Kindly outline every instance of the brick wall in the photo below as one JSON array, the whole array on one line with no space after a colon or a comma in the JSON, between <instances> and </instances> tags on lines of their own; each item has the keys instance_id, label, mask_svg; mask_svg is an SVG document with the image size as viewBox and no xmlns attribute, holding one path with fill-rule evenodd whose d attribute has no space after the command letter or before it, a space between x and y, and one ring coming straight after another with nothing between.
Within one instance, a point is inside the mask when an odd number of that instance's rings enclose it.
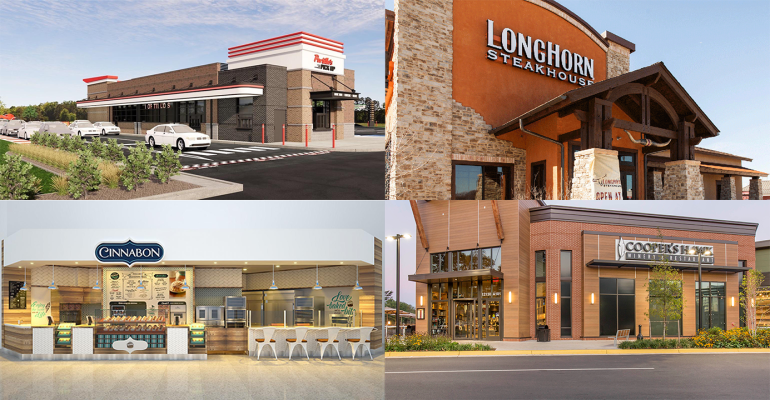
<instances>
[{"instance_id":1,"label":"brick wall","mask_svg":"<svg viewBox=\"0 0 770 400\"><path fill-rule=\"evenodd\" d=\"M137 93L145 93L158 92L183 89L191 87L204 87L206 86L218 84L218 74L220 67L220 63L213 63L200 66L156 74L128 80L110 83L107 84L110 97L114 97L125 96Z\"/></svg>"},{"instance_id":2,"label":"brick wall","mask_svg":"<svg viewBox=\"0 0 770 400\"><path fill-rule=\"evenodd\" d=\"M270 65L260 65L256 66L220 72L219 79L221 83L234 83L256 84L264 86L263 96L254 97L253 110L253 124L250 130L237 129L237 99L224 99L218 100L219 124L219 140L231 140L261 142L262 138L262 124L265 124L265 138L266 142L280 141L280 125L276 131L275 120L275 110L286 110L287 104L287 72L285 67Z\"/></svg>"}]
</instances>

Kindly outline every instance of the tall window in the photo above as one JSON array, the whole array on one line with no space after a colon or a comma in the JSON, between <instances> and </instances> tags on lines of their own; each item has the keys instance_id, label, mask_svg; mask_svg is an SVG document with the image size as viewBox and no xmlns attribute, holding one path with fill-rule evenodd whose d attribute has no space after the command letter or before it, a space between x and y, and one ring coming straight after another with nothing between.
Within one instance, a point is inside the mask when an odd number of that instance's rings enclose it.
<instances>
[{"instance_id":1,"label":"tall window","mask_svg":"<svg viewBox=\"0 0 770 400\"><path fill-rule=\"evenodd\" d=\"M431 300L430 304L431 308L431 325L430 327L431 335L447 335L448 307L448 283L435 283L430 285L431 291Z\"/></svg>"},{"instance_id":2,"label":"tall window","mask_svg":"<svg viewBox=\"0 0 770 400\"><path fill-rule=\"evenodd\" d=\"M431 273L435 273L459 271L466 271L480 269L493 269L497 271L501 270L501 247L494 247L492 248L486 248L467 250L460 250L431 254Z\"/></svg>"},{"instance_id":3,"label":"tall window","mask_svg":"<svg viewBox=\"0 0 770 400\"><path fill-rule=\"evenodd\" d=\"M252 129L253 113L253 97L245 97L243 98L237 98L237 124L236 129Z\"/></svg>"},{"instance_id":4,"label":"tall window","mask_svg":"<svg viewBox=\"0 0 770 400\"><path fill-rule=\"evenodd\" d=\"M572 258L572 252L563 250L560 253L560 262L561 304L561 337L572 337L571 326L571 290L572 278L571 274Z\"/></svg>"},{"instance_id":5,"label":"tall window","mask_svg":"<svg viewBox=\"0 0 770 400\"><path fill-rule=\"evenodd\" d=\"M739 295L738 300L744 295L744 291L742 283L743 283L743 278L746 273L742 271L737 273L738 277L739 287ZM745 327L745 308L739 306L739 315L740 327ZM738 267L747 267L747 260L738 260ZM766 284L770 284L770 282L765 282Z\"/></svg>"},{"instance_id":6,"label":"tall window","mask_svg":"<svg viewBox=\"0 0 770 400\"><path fill-rule=\"evenodd\" d=\"M696 300L696 305L700 312L696 316L696 330L699 325L699 320L703 320L702 328L707 329L713 327L719 327L725 330L726 328L725 302L726 293L725 282L703 282L703 307L700 306L700 293L699 282L696 282Z\"/></svg>"},{"instance_id":7,"label":"tall window","mask_svg":"<svg viewBox=\"0 0 770 400\"><path fill-rule=\"evenodd\" d=\"M600 335L614 336L619 329L630 329L630 334L635 335L635 279L611 278L600 278Z\"/></svg>"},{"instance_id":8,"label":"tall window","mask_svg":"<svg viewBox=\"0 0 770 400\"><path fill-rule=\"evenodd\" d=\"M669 320L666 325L666 336L676 336L681 333L682 326L682 322L681 318L676 320ZM650 321L651 336L662 336L663 334L664 325L663 321ZM649 303L650 315L652 315L652 312L655 308L656 302L651 299Z\"/></svg>"},{"instance_id":9,"label":"tall window","mask_svg":"<svg viewBox=\"0 0 770 400\"><path fill-rule=\"evenodd\" d=\"M540 326L546 325L546 255L546 251L535 251L535 293L536 317L537 325Z\"/></svg>"},{"instance_id":10,"label":"tall window","mask_svg":"<svg viewBox=\"0 0 770 400\"><path fill-rule=\"evenodd\" d=\"M446 253L437 253L431 255L431 273L448 272L448 264L447 259L448 257Z\"/></svg>"},{"instance_id":11,"label":"tall window","mask_svg":"<svg viewBox=\"0 0 770 400\"><path fill-rule=\"evenodd\" d=\"M511 199L511 183L512 169L507 165L481 165L455 164L453 167L453 199L462 200L504 200Z\"/></svg>"}]
</instances>

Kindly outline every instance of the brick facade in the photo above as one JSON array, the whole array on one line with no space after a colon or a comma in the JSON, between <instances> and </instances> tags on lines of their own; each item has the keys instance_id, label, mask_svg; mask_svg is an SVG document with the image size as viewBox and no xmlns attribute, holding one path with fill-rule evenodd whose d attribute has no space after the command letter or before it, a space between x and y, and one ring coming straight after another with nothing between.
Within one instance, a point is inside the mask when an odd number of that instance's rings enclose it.
<instances>
[{"instance_id":1,"label":"brick facade","mask_svg":"<svg viewBox=\"0 0 770 400\"><path fill-rule=\"evenodd\" d=\"M287 72L285 67L270 65L260 65L252 67L242 68L220 72L220 80L223 84L228 82L258 84L264 86L264 94L254 98L252 124L252 129L237 129L237 99L218 99L219 120L219 140L227 140L261 142L262 138L262 124L265 124L265 142L275 142L281 140L280 126L276 127L276 109L279 116L287 109ZM279 125L283 122L279 121Z\"/></svg>"}]
</instances>

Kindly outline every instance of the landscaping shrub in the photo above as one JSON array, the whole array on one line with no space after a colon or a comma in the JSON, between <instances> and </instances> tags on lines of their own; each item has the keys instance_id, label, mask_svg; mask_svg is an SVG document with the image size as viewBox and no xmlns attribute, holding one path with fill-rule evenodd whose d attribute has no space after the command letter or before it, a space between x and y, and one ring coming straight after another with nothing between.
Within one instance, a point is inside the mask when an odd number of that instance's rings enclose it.
<instances>
[{"instance_id":1,"label":"landscaping shrub","mask_svg":"<svg viewBox=\"0 0 770 400\"><path fill-rule=\"evenodd\" d=\"M162 145L162 150L156 157L156 161L155 176L163 183L167 183L171 176L178 174L181 169L181 164L179 160L179 156L181 152L175 152L169 144Z\"/></svg>"},{"instance_id":2,"label":"landscaping shrub","mask_svg":"<svg viewBox=\"0 0 770 400\"><path fill-rule=\"evenodd\" d=\"M71 135L65 135L65 136L60 137L58 149L66 151L70 151L73 138Z\"/></svg>"},{"instance_id":3,"label":"landscaping shrub","mask_svg":"<svg viewBox=\"0 0 770 400\"><path fill-rule=\"evenodd\" d=\"M0 200L22 200L32 198L40 191L41 180L32 174L32 165L21 160L21 156L17 154L10 155L6 153L1 156L5 159L0 164Z\"/></svg>"},{"instance_id":4,"label":"landscaping shrub","mask_svg":"<svg viewBox=\"0 0 770 400\"><path fill-rule=\"evenodd\" d=\"M81 137L73 135L70 136L69 146L68 150L72 152L77 152L85 149L86 145L86 143Z\"/></svg>"},{"instance_id":5,"label":"landscaping shrub","mask_svg":"<svg viewBox=\"0 0 770 400\"><path fill-rule=\"evenodd\" d=\"M621 342L618 346L621 349L665 349L688 348L770 348L770 330L758 330L753 337L750 332L746 327L732 329L725 331L718 327L714 327L707 330L703 330L696 336L692 338L684 338L679 341L675 339L647 339Z\"/></svg>"},{"instance_id":6,"label":"landscaping shrub","mask_svg":"<svg viewBox=\"0 0 770 400\"><path fill-rule=\"evenodd\" d=\"M145 146L140 142L136 142L136 145L132 147L128 156L125 161L123 170L121 176L121 180L126 189L130 191L142 184L148 181L151 175L153 160L151 150Z\"/></svg>"},{"instance_id":7,"label":"landscaping shrub","mask_svg":"<svg viewBox=\"0 0 770 400\"><path fill-rule=\"evenodd\" d=\"M33 135L33 136L30 137L30 142L33 144L40 144L40 141L41 137L39 132L35 131Z\"/></svg>"},{"instance_id":8,"label":"landscaping shrub","mask_svg":"<svg viewBox=\"0 0 770 400\"><path fill-rule=\"evenodd\" d=\"M45 164L58 169L66 171L70 164L78 158L77 154L33 144L19 144L13 143L10 147L10 151L24 156L28 158Z\"/></svg>"},{"instance_id":9,"label":"landscaping shrub","mask_svg":"<svg viewBox=\"0 0 770 400\"><path fill-rule=\"evenodd\" d=\"M104 162L100 166L102 173L102 182L110 188L118 188L120 180L121 173L121 169L117 165L113 163Z\"/></svg>"},{"instance_id":10,"label":"landscaping shrub","mask_svg":"<svg viewBox=\"0 0 770 400\"><path fill-rule=\"evenodd\" d=\"M62 196L66 196L68 194L69 184L66 176L61 176L57 175L52 178L52 184L54 191L58 194Z\"/></svg>"},{"instance_id":11,"label":"landscaping shrub","mask_svg":"<svg viewBox=\"0 0 770 400\"><path fill-rule=\"evenodd\" d=\"M461 344L453 341L447 336L432 336L425 333L417 333L403 337L397 336L392 336L386 341L385 351L391 352L412 351L471 351L475 350L486 351L490 351L495 350L490 346L485 344L475 343L465 343Z\"/></svg>"},{"instance_id":12,"label":"landscaping shrub","mask_svg":"<svg viewBox=\"0 0 770 400\"><path fill-rule=\"evenodd\" d=\"M95 137L92 142L88 145L88 149L95 157L100 158L104 158L105 150L105 144L101 141L99 137Z\"/></svg>"},{"instance_id":13,"label":"landscaping shrub","mask_svg":"<svg viewBox=\"0 0 770 400\"><path fill-rule=\"evenodd\" d=\"M101 182L101 172L99 169L99 165L95 157L87 150L79 152L77 160L71 163L67 171L68 193L75 199L82 197L86 200L88 191L94 190L98 189Z\"/></svg>"},{"instance_id":14,"label":"landscaping shrub","mask_svg":"<svg viewBox=\"0 0 770 400\"><path fill-rule=\"evenodd\" d=\"M121 162L125 161L125 157L122 150L122 147L115 138L108 140L105 150L104 158L105 158L111 161L117 162Z\"/></svg>"}]
</instances>

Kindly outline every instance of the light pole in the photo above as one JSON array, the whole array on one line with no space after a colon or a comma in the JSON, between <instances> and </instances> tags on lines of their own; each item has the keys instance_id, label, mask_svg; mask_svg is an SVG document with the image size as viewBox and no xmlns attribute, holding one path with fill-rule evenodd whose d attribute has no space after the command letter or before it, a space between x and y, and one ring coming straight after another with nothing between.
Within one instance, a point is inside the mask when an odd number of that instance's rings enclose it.
<instances>
[{"instance_id":1,"label":"light pole","mask_svg":"<svg viewBox=\"0 0 770 400\"><path fill-rule=\"evenodd\" d=\"M391 241L395 240L397 245L396 275L396 314L395 312L396 320L396 335L399 336L400 334L400 268L400 241L402 238L407 239L411 238L411 235L407 234L397 234L393 236L389 236L385 239Z\"/></svg>"},{"instance_id":2,"label":"light pole","mask_svg":"<svg viewBox=\"0 0 770 400\"><path fill-rule=\"evenodd\" d=\"M700 247L702 248L693 247L687 252L691 255L698 255L698 299L699 303L698 316L698 333L702 330L703 320L703 310L704 308L703 299L702 270L701 265L701 260L702 256L709 256L712 254L710 250L706 248Z\"/></svg>"}]
</instances>

